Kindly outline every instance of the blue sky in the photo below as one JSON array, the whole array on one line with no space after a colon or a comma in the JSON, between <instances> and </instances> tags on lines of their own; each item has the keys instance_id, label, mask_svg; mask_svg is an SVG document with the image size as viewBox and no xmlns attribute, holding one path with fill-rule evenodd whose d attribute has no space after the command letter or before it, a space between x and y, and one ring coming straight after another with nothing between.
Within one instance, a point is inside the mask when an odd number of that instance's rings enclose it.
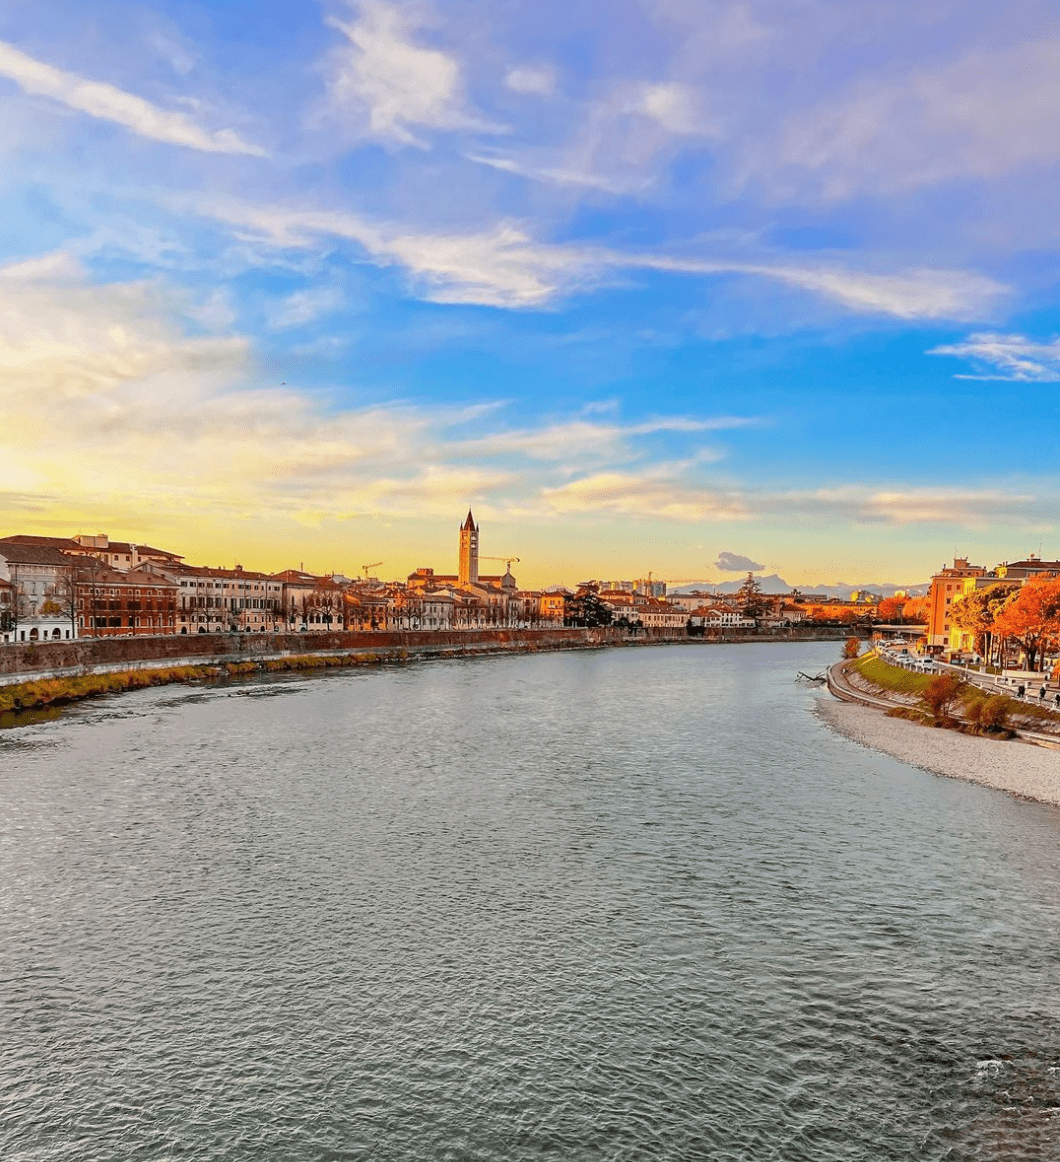
<instances>
[{"instance_id":1,"label":"blue sky","mask_svg":"<svg viewBox=\"0 0 1060 1162\"><path fill-rule=\"evenodd\" d=\"M519 581L537 585L595 576L731 577L721 553L749 557L796 583L922 579L957 550L990 564L1035 550L1057 555L1057 465L1060 29L1040 3L647 0L405 3L367 2L0 3L0 378L9 422L0 438L0 497L11 531L98 531L165 544L201 562L346 570L379 558L391 577L423 564L453 569L456 525L473 504L487 552L520 555Z\"/></svg>"}]
</instances>

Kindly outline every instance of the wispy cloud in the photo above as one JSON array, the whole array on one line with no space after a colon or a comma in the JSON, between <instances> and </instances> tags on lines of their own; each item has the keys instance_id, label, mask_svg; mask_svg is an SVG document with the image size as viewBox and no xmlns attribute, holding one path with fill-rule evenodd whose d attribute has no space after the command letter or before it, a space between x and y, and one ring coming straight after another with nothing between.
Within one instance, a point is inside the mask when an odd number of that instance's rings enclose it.
<instances>
[{"instance_id":1,"label":"wispy cloud","mask_svg":"<svg viewBox=\"0 0 1060 1162\"><path fill-rule=\"evenodd\" d=\"M800 263L687 258L639 252L628 253L595 245L538 242L520 225L503 222L484 232L431 234L338 211L288 209L217 200L197 205L201 212L284 247L307 247L323 236L344 239L362 247L377 264L400 266L409 272L431 301L522 308L543 306L564 295L605 284L621 272L647 270L699 276L744 275L791 284L858 312L893 316L899 318L983 318L1009 290L994 279L968 272L924 269L883 273L846 268L807 257Z\"/></svg>"},{"instance_id":2,"label":"wispy cloud","mask_svg":"<svg viewBox=\"0 0 1060 1162\"><path fill-rule=\"evenodd\" d=\"M338 309L343 303L342 291L334 287L311 287L294 292L270 306L266 313L269 326L275 329L282 329L301 326Z\"/></svg>"},{"instance_id":3,"label":"wispy cloud","mask_svg":"<svg viewBox=\"0 0 1060 1162\"><path fill-rule=\"evenodd\" d=\"M700 434L744 425L742 418L667 416L625 423L612 419L556 418L512 432L501 428L501 410L492 404L397 404L342 407L326 395L261 384L252 344L243 336L200 332L212 311L158 281L93 285L75 262L57 257L0 269L0 408L20 414L18 428L0 431L0 490L59 498L75 481L78 496L122 493L133 478L144 505L191 503L319 518L354 514L420 517L448 513L468 498L488 495L496 508L526 509L542 487L554 484L565 472L548 449L560 447L573 466L630 460L629 442L663 433Z\"/></svg>"},{"instance_id":4,"label":"wispy cloud","mask_svg":"<svg viewBox=\"0 0 1060 1162\"><path fill-rule=\"evenodd\" d=\"M833 521L848 527L854 525L882 525L897 528L920 525L948 528L989 529L1001 520L1018 527L1039 527L1043 520L1055 527L1056 488L1051 486L1038 495L992 488L913 488L848 485L816 489L771 491L746 485L718 487L706 483L692 484L669 463L646 466L642 471L610 470L591 473L541 491L541 504L556 514L616 514L648 520L656 519L682 523L732 521L754 522ZM747 560L733 555L733 561Z\"/></svg>"},{"instance_id":5,"label":"wispy cloud","mask_svg":"<svg viewBox=\"0 0 1060 1162\"><path fill-rule=\"evenodd\" d=\"M539 306L577 284L585 270L585 259L576 251L536 244L518 225L503 223L488 231L459 234L417 232L398 224L378 222L347 212L320 210L290 210L218 200L198 204L199 211L279 247L304 248L317 246L321 237L339 238L358 245L380 266L402 266L420 283L425 297L433 301L511 307Z\"/></svg>"},{"instance_id":6,"label":"wispy cloud","mask_svg":"<svg viewBox=\"0 0 1060 1162\"><path fill-rule=\"evenodd\" d=\"M545 96L550 96L556 91L556 77L554 72L551 68L522 66L511 69L505 77L505 82L508 88L517 93L526 95Z\"/></svg>"},{"instance_id":7,"label":"wispy cloud","mask_svg":"<svg viewBox=\"0 0 1060 1162\"><path fill-rule=\"evenodd\" d=\"M935 347L927 354L949 356L969 361L979 370L975 373L959 375L957 378L1046 383L1060 381L1060 338L1047 342L1037 342L1022 335L983 332L973 334L963 342Z\"/></svg>"},{"instance_id":8,"label":"wispy cloud","mask_svg":"<svg viewBox=\"0 0 1060 1162\"><path fill-rule=\"evenodd\" d=\"M763 133L748 135L738 148L740 179L761 181L771 193L785 195L811 191L829 200L914 189L962 178L990 179L1027 165L1053 163L1060 158L1060 38L1052 36L992 49L976 48L958 58L862 76L815 105L795 109Z\"/></svg>"},{"instance_id":9,"label":"wispy cloud","mask_svg":"<svg viewBox=\"0 0 1060 1162\"><path fill-rule=\"evenodd\" d=\"M561 485L542 489L539 500L547 511L556 515L601 514L685 522L707 522L747 520L753 515L745 496L736 491L725 491L679 485L659 472L634 472L603 471Z\"/></svg>"},{"instance_id":10,"label":"wispy cloud","mask_svg":"<svg viewBox=\"0 0 1060 1162\"><path fill-rule=\"evenodd\" d=\"M627 258L627 265L698 274L733 273L768 278L819 294L857 312L888 315L903 319L926 318L980 318L990 313L1010 291L1006 285L986 276L964 271L924 268L883 273L849 268L806 256L800 265L789 261L754 262L679 259L650 255Z\"/></svg>"},{"instance_id":11,"label":"wispy cloud","mask_svg":"<svg viewBox=\"0 0 1060 1162\"><path fill-rule=\"evenodd\" d=\"M265 150L246 141L230 129L209 132L183 113L160 108L140 97L105 83L90 80L73 73L63 71L29 56L11 44L0 41L0 74L9 78L24 92L33 96L44 96L91 117L117 124L142 137L209 153L265 156Z\"/></svg>"},{"instance_id":12,"label":"wispy cloud","mask_svg":"<svg viewBox=\"0 0 1060 1162\"><path fill-rule=\"evenodd\" d=\"M467 100L459 60L443 50L418 43L412 38L416 28L407 11L381 0L365 0L360 5L360 19L351 22L330 17L329 24L343 34L348 43L331 53L328 86L333 114L363 117L366 134L408 145L424 146L421 130L458 130L499 133L503 128L476 111Z\"/></svg>"},{"instance_id":13,"label":"wispy cloud","mask_svg":"<svg viewBox=\"0 0 1060 1162\"><path fill-rule=\"evenodd\" d=\"M464 442L460 447L471 456L523 456L535 460L583 464L588 460L608 459L613 462L634 458L633 442L639 437L666 434L694 435L711 431L730 430L754 425L760 421L745 417L723 417L704 419L668 417L640 422L602 422L582 418L551 424L531 430L499 431L486 436ZM716 457L708 453L700 461Z\"/></svg>"}]
</instances>

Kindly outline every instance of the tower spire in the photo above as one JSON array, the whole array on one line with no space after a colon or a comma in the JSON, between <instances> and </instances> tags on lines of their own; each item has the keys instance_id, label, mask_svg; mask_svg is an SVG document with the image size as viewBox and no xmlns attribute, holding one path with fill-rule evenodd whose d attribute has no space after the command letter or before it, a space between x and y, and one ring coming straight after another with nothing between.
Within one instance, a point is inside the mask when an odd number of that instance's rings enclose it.
<instances>
[{"instance_id":1,"label":"tower spire","mask_svg":"<svg viewBox=\"0 0 1060 1162\"><path fill-rule=\"evenodd\" d=\"M478 583L478 545L479 529L474 520L470 507L468 515L460 530L459 547L459 579L461 583Z\"/></svg>"}]
</instances>

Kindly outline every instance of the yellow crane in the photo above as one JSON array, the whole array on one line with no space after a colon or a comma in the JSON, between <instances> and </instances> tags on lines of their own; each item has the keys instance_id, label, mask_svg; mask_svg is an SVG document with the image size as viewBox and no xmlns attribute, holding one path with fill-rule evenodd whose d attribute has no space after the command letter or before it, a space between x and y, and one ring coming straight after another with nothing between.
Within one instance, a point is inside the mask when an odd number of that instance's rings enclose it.
<instances>
[{"instance_id":1,"label":"yellow crane","mask_svg":"<svg viewBox=\"0 0 1060 1162\"><path fill-rule=\"evenodd\" d=\"M520 558L516 556L505 557L499 556L480 556L479 560L491 560L504 561L506 565L506 571L510 571L510 564L513 562L519 562Z\"/></svg>"},{"instance_id":2,"label":"yellow crane","mask_svg":"<svg viewBox=\"0 0 1060 1162\"><path fill-rule=\"evenodd\" d=\"M383 564L383 560L368 564L363 564L361 567L364 573L364 578L367 582L368 578L369 570L377 567Z\"/></svg>"},{"instance_id":3,"label":"yellow crane","mask_svg":"<svg viewBox=\"0 0 1060 1162\"><path fill-rule=\"evenodd\" d=\"M656 583L662 583L668 585L684 584L689 583L696 582L709 585L710 583L700 576L695 578L655 578ZM647 574L647 580L650 586L653 581L653 574L650 570Z\"/></svg>"}]
</instances>

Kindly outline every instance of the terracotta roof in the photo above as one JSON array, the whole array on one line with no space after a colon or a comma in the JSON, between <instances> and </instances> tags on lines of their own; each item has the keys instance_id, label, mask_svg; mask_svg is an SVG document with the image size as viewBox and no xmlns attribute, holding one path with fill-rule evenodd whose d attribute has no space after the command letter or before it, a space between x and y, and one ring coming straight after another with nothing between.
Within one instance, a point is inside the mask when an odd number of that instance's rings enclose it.
<instances>
[{"instance_id":1,"label":"terracotta roof","mask_svg":"<svg viewBox=\"0 0 1060 1162\"><path fill-rule=\"evenodd\" d=\"M76 563L70 556L54 546L6 542L0 544L0 553L8 562L27 565L44 565L69 567Z\"/></svg>"},{"instance_id":2,"label":"terracotta roof","mask_svg":"<svg viewBox=\"0 0 1060 1162\"><path fill-rule=\"evenodd\" d=\"M96 584L118 584L132 586L144 584L140 577L132 577L91 556L85 556L77 559L74 563L77 580L83 583Z\"/></svg>"},{"instance_id":3,"label":"terracotta roof","mask_svg":"<svg viewBox=\"0 0 1060 1162\"><path fill-rule=\"evenodd\" d=\"M141 556L153 555L175 560L183 560L180 555L143 544L117 541L109 541L107 546L98 548L82 544L73 538L52 537L27 534L19 534L0 539L0 543L6 543L55 547L66 551L92 555L99 553L112 553L116 555L132 555L134 551Z\"/></svg>"},{"instance_id":4,"label":"terracotta roof","mask_svg":"<svg viewBox=\"0 0 1060 1162\"><path fill-rule=\"evenodd\" d=\"M0 538L0 544L29 545L44 547L52 547L64 550L75 549L79 547L76 541L71 538L55 537L21 534Z\"/></svg>"}]
</instances>

